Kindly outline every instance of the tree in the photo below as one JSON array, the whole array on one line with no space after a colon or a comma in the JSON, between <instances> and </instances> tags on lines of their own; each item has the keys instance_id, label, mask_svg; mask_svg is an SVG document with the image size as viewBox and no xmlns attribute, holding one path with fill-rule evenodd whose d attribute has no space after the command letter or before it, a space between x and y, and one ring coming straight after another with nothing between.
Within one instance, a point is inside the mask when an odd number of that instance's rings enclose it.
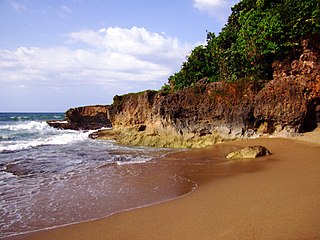
<instances>
[{"instance_id":1,"label":"tree","mask_svg":"<svg viewBox=\"0 0 320 240\"><path fill-rule=\"evenodd\" d=\"M320 0L242 0L232 8L232 12L226 25L218 36L211 32L207 32L207 44L203 46L197 46L187 58L187 61L183 63L180 71L169 77L169 85L175 90L182 89L193 85L202 78L207 77L209 81L215 81L222 80L235 82L244 78L253 80L262 79L267 80L272 78L272 63L276 60L293 60L296 56L295 52L299 51L300 43L303 39L307 39L314 47L319 48L320 34Z\"/></svg>"},{"instance_id":2,"label":"tree","mask_svg":"<svg viewBox=\"0 0 320 240\"><path fill-rule=\"evenodd\" d=\"M183 63L180 72L177 73L169 77L169 82L172 87L176 90L182 89L188 86L191 86L199 80L205 77L212 77L217 70L217 66L214 66L214 62L212 58L212 53L209 48L202 45L196 47L192 51L186 62Z\"/></svg>"}]
</instances>

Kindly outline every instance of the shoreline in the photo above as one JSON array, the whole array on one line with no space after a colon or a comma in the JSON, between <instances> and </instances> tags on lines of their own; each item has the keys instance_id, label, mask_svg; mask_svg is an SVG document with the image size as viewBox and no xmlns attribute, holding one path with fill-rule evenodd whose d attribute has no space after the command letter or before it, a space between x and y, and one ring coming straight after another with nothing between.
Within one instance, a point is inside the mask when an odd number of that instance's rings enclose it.
<instances>
[{"instance_id":1,"label":"shoreline","mask_svg":"<svg viewBox=\"0 0 320 240\"><path fill-rule=\"evenodd\" d=\"M261 198L254 190L262 190L267 183L275 187L280 184L274 181L278 175L287 174L282 180L285 184L289 185L291 180L297 186L298 182L292 180L298 180L296 171L290 173L282 172L288 168L287 163L291 162L289 169L301 164L297 158L303 156L308 163L312 163L316 169L320 169L319 142L315 141L311 145L307 142L301 142L301 137L288 139L264 138L227 142L216 146L230 145L236 147L258 144L266 146L274 154L252 161L228 164L231 172L221 176L212 176L211 170L200 173L187 173L187 178L197 182L198 186L195 190L180 197L154 205L118 213L104 218L83 223L74 224L49 230L45 230L25 235L15 236L7 239L107 239L146 239L233 239L240 236L252 238L253 234L258 239L264 239L271 234L277 239L284 235L292 239L316 239L320 236L315 229L320 229L320 217L317 212L307 211L309 227L304 226L304 231L297 229L297 225L306 225L298 219L292 219L297 223L294 228L288 223L279 222L274 211L270 213L263 211L264 207L277 210L277 196L271 196L269 202L262 197L261 202L265 201L262 208L251 206L245 203L253 198ZM320 190L316 190L314 185L320 186L320 177L307 173L315 169L302 165L298 169L312 176L316 181L312 184L303 186L307 190L313 188L313 201L301 193L300 200L309 202L306 207L315 207L320 208ZM179 157L187 156L197 158L201 157L206 158L215 146L202 149L172 154ZM289 225L286 230L276 227L277 231L273 231L273 228L267 225L264 227L261 211L267 216L271 214L267 221L269 225L273 217L278 226ZM297 207L305 204L299 202L286 209L282 217L288 220ZM225 197L235 192L237 186L242 189L234 200ZM288 194L299 195L293 187L292 192L282 192L279 196L286 198ZM248 209L252 213L258 212L253 219L240 209ZM211 196L212 205L220 203L225 207L216 208L210 205L208 201ZM239 221L250 223L249 225L244 224L247 228L239 227ZM253 184L254 189L246 189L246 184ZM237 165L241 167L249 165L239 172ZM233 216L227 216L231 209L233 214L239 212ZM305 219L300 207L298 213ZM268 191L274 195L274 190L269 187ZM256 181L261 181L261 186L257 186ZM292 154L289 150L295 150L297 154ZM266 177L263 182L260 178L264 176ZM207 214L212 210L212 217ZM231 171L236 165L235 173ZM172 224L168 223L168 219L172 220ZM311 153L316 155L312 159ZM247 180L253 178L253 182ZM306 178L310 176L301 175ZM244 193L245 188L248 193Z\"/></svg>"},{"instance_id":2,"label":"shoreline","mask_svg":"<svg viewBox=\"0 0 320 240\"><path fill-rule=\"evenodd\" d=\"M61 228L69 227L74 225L90 223L91 222L98 221L104 219L123 213L137 210L154 206L178 199L193 193L196 189L198 187L197 184L196 185L191 191L184 194L180 196L170 199L168 199L154 203L144 205L123 210L118 212L112 213L101 218L101 217L96 218L84 221L60 225L32 231L28 232L24 232L4 238L5 239L9 240L13 240L17 239L17 240L21 239L25 239L27 237L31 236L31 237L35 234L58 229ZM190 182L192 182L191 179Z\"/></svg>"}]
</instances>

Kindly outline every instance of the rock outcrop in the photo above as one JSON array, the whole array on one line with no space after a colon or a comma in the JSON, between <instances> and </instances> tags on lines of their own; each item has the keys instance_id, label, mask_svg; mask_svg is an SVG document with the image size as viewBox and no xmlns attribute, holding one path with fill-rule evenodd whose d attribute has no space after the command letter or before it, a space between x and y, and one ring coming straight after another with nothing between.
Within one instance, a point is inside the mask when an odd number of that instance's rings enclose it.
<instances>
[{"instance_id":1,"label":"rock outcrop","mask_svg":"<svg viewBox=\"0 0 320 240\"><path fill-rule=\"evenodd\" d=\"M69 109L65 114L66 118L64 121L48 121L48 124L51 126L62 129L83 130L94 130L104 128L111 128L112 125L109 119L109 105L96 105L94 106L88 106L73 108Z\"/></svg>"},{"instance_id":2,"label":"rock outcrop","mask_svg":"<svg viewBox=\"0 0 320 240\"><path fill-rule=\"evenodd\" d=\"M250 159L259 157L264 156L270 155L271 154L269 150L266 147L262 146L249 146L234 152L229 153L226 157L228 159L234 160L235 159Z\"/></svg>"},{"instance_id":3,"label":"rock outcrop","mask_svg":"<svg viewBox=\"0 0 320 240\"><path fill-rule=\"evenodd\" d=\"M260 91L257 94L254 101L254 117L257 125L264 126L264 131L268 133L292 133L309 131L317 127L317 122L320 122L319 116L320 96L320 65L316 54L306 48L307 44L305 41L304 46L305 48L299 60L295 60L291 65L291 69L286 66L282 66L281 63L275 65L274 79L266 84L264 88Z\"/></svg>"},{"instance_id":4,"label":"rock outcrop","mask_svg":"<svg viewBox=\"0 0 320 240\"><path fill-rule=\"evenodd\" d=\"M142 93L115 96L113 104L109 106L96 106L77 108L68 110L66 114L67 127L73 129L95 129L112 126L112 130L99 131L91 135L92 138L113 139L122 144L143 145L158 147L202 147L230 139L256 137L263 134L290 135L314 129L320 121L320 67L318 55L305 47L300 59L295 61L291 64L274 63L274 79L268 82L246 82L228 83L223 81L206 84L201 80L193 87L169 94L153 91L146 91ZM61 123L60 127L64 128Z\"/></svg>"}]
</instances>

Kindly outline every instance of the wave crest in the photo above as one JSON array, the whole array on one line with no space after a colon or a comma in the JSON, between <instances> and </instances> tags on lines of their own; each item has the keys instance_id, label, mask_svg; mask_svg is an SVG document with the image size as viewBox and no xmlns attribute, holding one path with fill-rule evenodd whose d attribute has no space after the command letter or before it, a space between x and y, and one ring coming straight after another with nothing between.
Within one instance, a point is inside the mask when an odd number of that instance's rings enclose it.
<instances>
[{"instance_id":1,"label":"wave crest","mask_svg":"<svg viewBox=\"0 0 320 240\"><path fill-rule=\"evenodd\" d=\"M57 130L51 127L45 122L30 121L28 122L10 125L6 125L0 126L0 130L5 132L7 134L1 136L0 152L11 152L23 150L32 148L40 146L51 145L57 145L72 144L70 143L86 140L91 132L91 131L86 132Z\"/></svg>"},{"instance_id":2,"label":"wave crest","mask_svg":"<svg viewBox=\"0 0 320 240\"><path fill-rule=\"evenodd\" d=\"M11 124L0 126L0 130L21 131L24 130L35 130L39 131L47 129L51 128L50 127L46 122L30 121L31 122L23 122L16 124Z\"/></svg>"}]
</instances>

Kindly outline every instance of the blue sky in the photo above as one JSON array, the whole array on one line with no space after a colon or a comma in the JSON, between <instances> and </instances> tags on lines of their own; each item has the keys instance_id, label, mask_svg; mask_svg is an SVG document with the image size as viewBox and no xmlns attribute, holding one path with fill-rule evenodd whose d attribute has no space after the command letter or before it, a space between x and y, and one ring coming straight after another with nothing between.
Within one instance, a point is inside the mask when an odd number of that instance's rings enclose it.
<instances>
[{"instance_id":1,"label":"blue sky","mask_svg":"<svg viewBox=\"0 0 320 240\"><path fill-rule=\"evenodd\" d=\"M218 33L225 24L231 8L239 0L157 0L153 1L141 0L26 0L0 0L0 111L64 111L71 107L96 104L110 104L114 95L151 89L158 89L167 82L168 76L179 70L182 63L194 47L205 42L206 30Z\"/></svg>"}]
</instances>

